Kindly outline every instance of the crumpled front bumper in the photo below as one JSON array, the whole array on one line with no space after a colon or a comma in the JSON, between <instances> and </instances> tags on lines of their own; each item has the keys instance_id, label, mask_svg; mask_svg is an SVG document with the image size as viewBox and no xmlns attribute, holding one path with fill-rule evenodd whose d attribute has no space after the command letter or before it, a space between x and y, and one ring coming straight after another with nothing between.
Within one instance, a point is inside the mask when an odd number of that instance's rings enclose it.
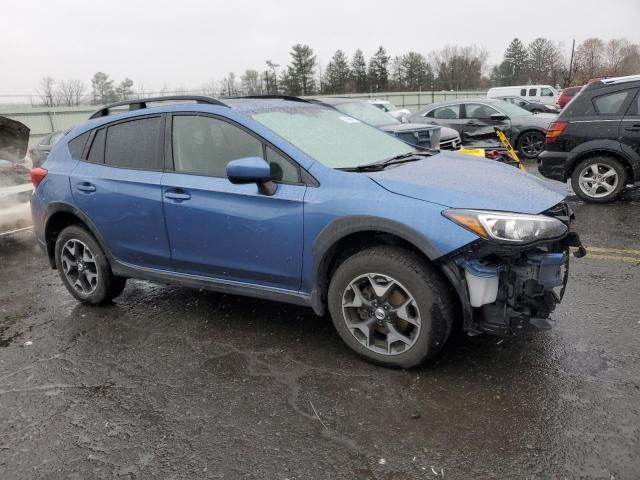
<instances>
[{"instance_id":1,"label":"crumpled front bumper","mask_svg":"<svg viewBox=\"0 0 640 480\"><path fill-rule=\"evenodd\" d=\"M570 232L565 236L557 240L524 246L512 246L498 245L484 240L476 242L454 256L449 258L444 270L448 277L459 279L454 284L461 300L464 315L463 328L470 335L482 333L504 336L528 330L547 330L553 325L550 315L565 294L569 274L570 252L571 247L577 248L572 255L579 257L587 254L576 232ZM549 213L569 225L573 216L568 206L562 204Z\"/></svg>"}]
</instances>

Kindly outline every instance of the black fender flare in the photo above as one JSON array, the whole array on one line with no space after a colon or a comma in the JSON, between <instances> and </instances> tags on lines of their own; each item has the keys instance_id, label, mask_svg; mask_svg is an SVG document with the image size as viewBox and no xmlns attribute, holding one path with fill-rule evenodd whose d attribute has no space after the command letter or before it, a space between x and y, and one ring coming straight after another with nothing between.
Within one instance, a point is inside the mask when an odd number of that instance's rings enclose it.
<instances>
[{"instance_id":1,"label":"black fender flare","mask_svg":"<svg viewBox=\"0 0 640 480\"><path fill-rule=\"evenodd\" d=\"M430 241L417 231L401 223L381 217L356 215L335 219L323 228L314 241L312 248L312 271L311 306L318 315L324 315L326 308L325 289L328 279L326 278L328 271L327 256L338 242L349 235L360 232L373 231L392 235L410 243L425 255L428 259L433 261L442 256L442 252Z\"/></svg>"},{"instance_id":2,"label":"black fender flare","mask_svg":"<svg viewBox=\"0 0 640 480\"><path fill-rule=\"evenodd\" d=\"M48 229L51 218L58 213L69 213L79 218L89 230L105 253L110 262L113 260L109 250L105 248L106 244L101 234L96 226L83 211L68 203L59 201L57 202L52 202L46 206L44 225L45 238L47 253L52 268L55 268L55 260L53 252L54 245L50 245L50 243L46 237L46 233Z\"/></svg>"},{"instance_id":3,"label":"black fender flare","mask_svg":"<svg viewBox=\"0 0 640 480\"><path fill-rule=\"evenodd\" d=\"M607 139L599 139L583 143L577 146L569 153L565 165L566 178L570 177L573 170L582 159L588 157L591 153L593 155L610 153L623 158L630 167L635 178L640 177L640 156L634 154L633 150L624 148L619 141Z\"/></svg>"}]
</instances>

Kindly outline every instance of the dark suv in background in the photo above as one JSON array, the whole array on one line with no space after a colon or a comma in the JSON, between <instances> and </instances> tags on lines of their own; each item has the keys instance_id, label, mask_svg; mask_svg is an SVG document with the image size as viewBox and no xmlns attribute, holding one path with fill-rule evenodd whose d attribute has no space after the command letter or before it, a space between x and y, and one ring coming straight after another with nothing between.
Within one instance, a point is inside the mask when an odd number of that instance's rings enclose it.
<instances>
[{"instance_id":1,"label":"dark suv in background","mask_svg":"<svg viewBox=\"0 0 640 480\"><path fill-rule=\"evenodd\" d=\"M632 184L640 180L640 75L605 79L590 83L567 105L555 122L551 124L546 134L545 149L539 156L538 167L543 176L563 182L570 178L573 189L578 196L586 201L601 203L614 200L628 184Z\"/></svg>"}]
</instances>

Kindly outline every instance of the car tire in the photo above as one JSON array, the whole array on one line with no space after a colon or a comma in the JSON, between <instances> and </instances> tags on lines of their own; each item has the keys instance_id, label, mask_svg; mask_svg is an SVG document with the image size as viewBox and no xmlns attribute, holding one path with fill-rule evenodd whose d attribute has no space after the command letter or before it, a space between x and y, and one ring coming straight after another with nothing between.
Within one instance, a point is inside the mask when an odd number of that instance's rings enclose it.
<instances>
[{"instance_id":1,"label":"car tire","mask_svg":"<svg viewBox=\"0 0 640 480\"><path fill-rule=\"evenodd\" d=\"M94 305L107 303L124 291L126 283L126 278L114 276L112 272L107 258L103 250L90 232L81 226L73 225L62 230L57 238L55 246L55 261L57 269L65 287L75 298L81 302Z\"/></svg>"},{"instance_id":2,"label":"car tire","mask_svg":"<svg viewBox=\"0 0 640 480\"><path fill-rule=\"evenodd\" d=\"M524 132L519 136L516 144L516 148L521 156L527 159L536 159L544 147L545 137L544 133L534 130L529 130Z\"/></svg>"},{"instance_id":3,"label":"car tire","mask_svg":"<svg viewBox=\"0 0 640 480\"><path fill-rule=\"evenodd\" d=\"M574 191L581 199L591 203L604 203L613 201L622 191L625 187L627 182L627 173L621 162L616 159L611 157L598 155L589 158L579 163L572 172L571 179L571 184Z\"/></svg>"},{"instance_id":4,"label":"car tire","mask_svg":"<svg viewBox=\"0 0 640 480\"><path fill-rule=\"evenodd\" d=\"M429 265L427 261L411 251L391 246L380 246L366 249L353 255L340 264L331 278L328 295L329 310L335 327L343 341L358 354L368 360L388 367L409 368L417 366L441 351L451 331L453 320L453 305L450 288L439 272Z\"/></svg>"}]
</instances>

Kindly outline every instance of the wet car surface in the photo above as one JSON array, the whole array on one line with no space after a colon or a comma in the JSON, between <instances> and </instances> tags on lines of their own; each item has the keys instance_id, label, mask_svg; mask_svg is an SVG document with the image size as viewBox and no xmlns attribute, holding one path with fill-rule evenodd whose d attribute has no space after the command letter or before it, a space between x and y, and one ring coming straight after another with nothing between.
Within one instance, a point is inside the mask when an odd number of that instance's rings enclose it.
<instances>
[{"instance_id":1,"label":"wet car surface","mask_svg":"<svg viewBox=\"0 0 640 480\"><path fill-rule=\"evenodd\" d=\"M418 369L404 371L380 368L358 358L341 342L328 317L319 318L306 308L131 280L114 304L97 308L78 304L65 290L56 271L50 270L30 233L0 239L0 478L327 478L380 479L433 478L637 478L640 465L640 357L637 346L640 335L640 231L638 224L640 193L635 189L613 204L591 205L571 201L578 218L575 227L591 254L572 261L567 295L551 317L558 324L552 331L505 339L486 336L456 338L436 361Z\"/></svg>"}]
</instances>

